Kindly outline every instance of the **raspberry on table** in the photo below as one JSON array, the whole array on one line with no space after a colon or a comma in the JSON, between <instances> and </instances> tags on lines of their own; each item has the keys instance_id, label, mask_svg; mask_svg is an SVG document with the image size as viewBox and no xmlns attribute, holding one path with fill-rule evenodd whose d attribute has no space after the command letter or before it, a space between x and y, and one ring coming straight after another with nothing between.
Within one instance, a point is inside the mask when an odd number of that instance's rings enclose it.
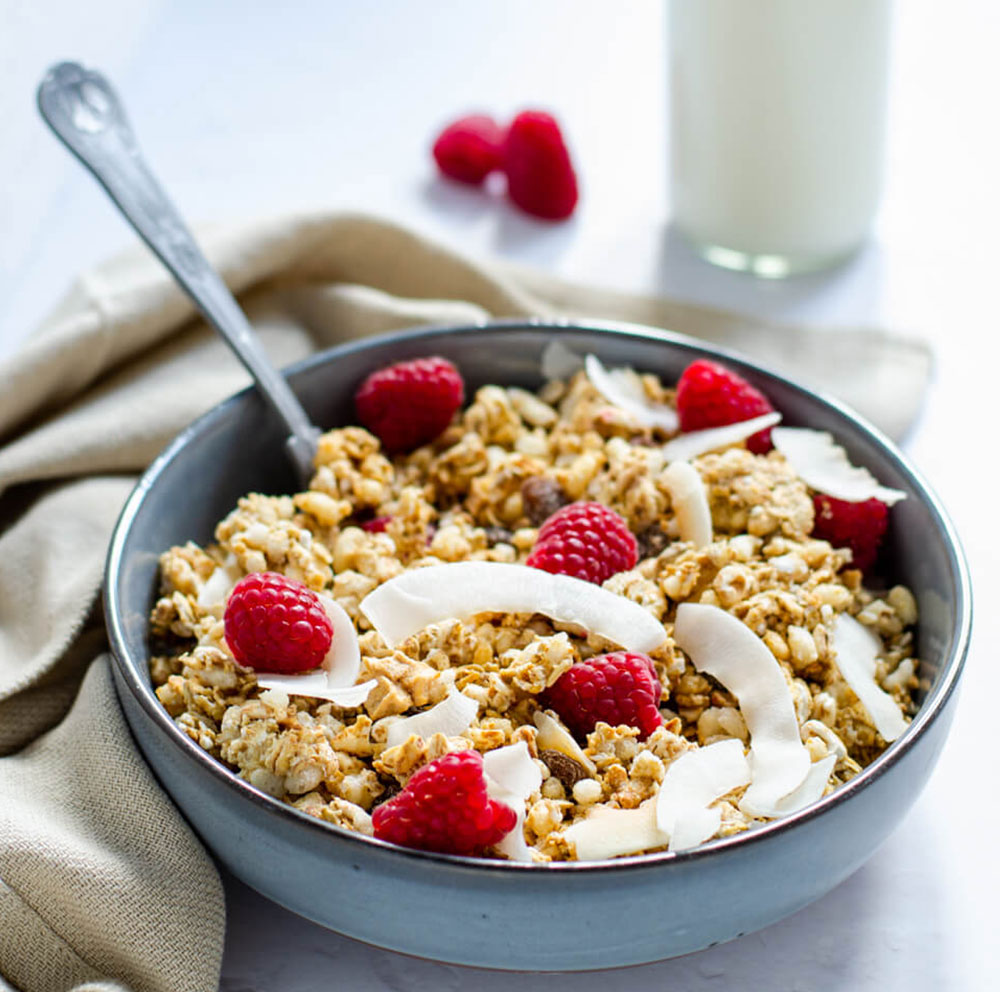
<instances>
[{"instance_id":1,"label":"raspberry on table","mask_svg":"<svg viewBox=\"0 0 1000 992\"><path fill-rule=\"evenodd\" d=\"M827 541L836 548L849 547L852 553L852 566L866 572L875 562L888 526L889 506L876 498L858 502L849 502L818 493L813 498L815 516L812 536Z\"/></svg>"},{"instance_id":2,"label":"raspberry on table","mask_svg":"<svg viewBox=\"0 0 1000 992\"><path fill-rule=\"evenodd\" d=\"M519 207L529 213L545 219L558 220L568 218L575 208L578 200L578 188L576 175L558 123L550 114L539 111L525 111L517 115L509 127L503 149L503 167L507 176L509 197Z\"/></svg>"},{"instance_id":3,"label":"raspberry on table","mask_svg":"<svg viewBox=\"0 0 1000 992\"><path fill-rule=\"evenodd\" d=\"M385 451L391 454L409 451L433 440L445 430L464 401L464 382L456 367L443 357L430 357L401 362L373 372L362 382L355 395L355 404L359 420L365 427L379 438Z\"/></svg>"},{"instance_id":4,"label":"raspberry on table","mask_svg":"<svg viewBox=\"0 0 1000 992\"><path fill-rule=\"evenodd\" d=\"M676 403L681 431L686 432L722 426L740 422L773 412L773 405L759 390L735 372L716 362L702 359L692 362L683 372L676 386ZM770 428L755 434L747 439L747 449L756 454L766 454L772 447Z\"/></svg>"},{"instance_id":5,"label":"raspberry on table","mask_svg":"<svg viewBox=\"0 0 1000 992\"><path fill-rule=\"evenodd\" d=\"M504 132L494 119L486 115L470 115L459 119L448 125L436 139L432 149L433 156L441 172L450 178L474 185L480 184L493 171L502 167Z\"/></svg>"},{"instance_id":6,"label":"raspberry on table","mask_svg":"<svg viewBox=\"0 0 1000 992\"><path fill-rule=\"evenodd\" d=\"M400 793L373 809L372 820L375 837L404 846L439 852L466 855L480 854L503 839L516 825L515 809L488 797L481 753L469 750L448 753L430 762L414 774Z\"/></svg>"},{"instance_id":7,"label":"raspberry on table","mask_svg":"<svg viewBox=\"0 0 1000 992\"><path fill-rule=\"evenodd\" d=\"M235 585L227 601L224 614L225 639L236 661L240 664L258 671L296 673L318 668L329 651L334 633L333 624L315 593L302 583L272 571L248 574Z\"/></svg>"},{"instance_id":8,"label":"raspberry on table","mask_svg":"<svg viewBox=\"0 0 1000 992\"><path fill-rule=\"evenodd\" d=\"M640 653L621 651L598 656L574 665L538 697L542 705L555 711L573 734L582 740L601 721L613 726L628 725L639 729L643 740L664 723L658 709L661 693L661 687L650 658Z\"/></svg>"},{"instance_id":9,"label":"raspberry on table","mask_svg":"<svg viewBox=\"0 0 1000 992\"><path fill-rule=\"evenodd\" d=\"M539 529L534 548L526 561L527 565L552 573L568 575L600 585L613 575L633 568L638 560L637 541L624 520L614 511L600 503L580 501L568 505L552 514Z\"/></svg>"}]
</instances>

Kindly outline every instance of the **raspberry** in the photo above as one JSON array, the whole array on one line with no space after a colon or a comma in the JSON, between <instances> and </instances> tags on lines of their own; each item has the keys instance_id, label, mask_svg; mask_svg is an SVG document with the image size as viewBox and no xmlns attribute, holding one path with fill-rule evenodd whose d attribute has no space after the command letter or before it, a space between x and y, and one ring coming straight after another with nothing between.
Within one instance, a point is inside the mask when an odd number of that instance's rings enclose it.
<instances>
[{"instance_id":1,"label":"raspberry","mask_svg":"<svg viewBox=\"0 0 1000 992\"><path fill-rule=\"evenodd\" d=\"M489 798L483 768L483 758L476 750L448 753L430 762L414 774L401 792L375 808L372 819L375 837L404 846L461 855L481 854L487 848L497 843L513 829L517 821L513 808Z\"/></svg>"},{"instance_id":2,"label":"raspberry","mask_svg":"<svg viewBox=\"0 0 1000 992\"><path fill-rule=\"evenodd\" d=\"M490 117L483 115L470 115L457 120L446 127L437 138L433 146L432 153L440 171L450 178L471 184L480 184L490 172L500 168L502 163L504 135L499 125Z\"/></svg>"},{"instance_id":3,"label":"raspberry","mask_svg":"<svg viewBox=\"0 0 1000 992\"><path fill-rule=\"evenodd\" d=\"M827 541L835 547L848 547L852 551L852 566L866 572L876 561L882 540L887 530L889 509L886 504L875 498L859 502L848 502L822 494L815 494L813 500L815 515L812 536Z\"/></svg>"},{"instance_id":4,"label":"raspberry","mask_svg":"<svg viewBox=\"0 0 1000 992\"><path fill-rule=\"evenodd\" d=\"M316 594L302 583L273 572L249 574L236 584L227 602L224 614L225 639L236 661L245 667L272 672L293 673L311 670L320 666L330 647L333 635L333 625Z\"/></svg>"},{"instance_id":5,"label":"raspberry","mask_svg":"<svg viewBox=\"0 0 1000 992\"><path fill-rule=\"evenodd\" d=\"M537 111L526 111L517 115L510 126L503 147L503 166L507 176L509 197L519 207L529 213L545 219L556 220L567 218L573 211L578 201L577 179L558 124L550 114Z\"/></svg>"},{"instance_id":6,"label":"raspberry","mask_svg":"<svg viewBox=\"0 0 1000 992\"><path fill-rule=\"evenodd\" d=\"M638 560L637 542L624 520L611 509L595 502L576 502L562 508L550 516L539 530L534 547L525 564L553 573L570 575L599 585L615 574L633 568Z\"/></svg>"},{"instance_id":7,"label":"raspberry","mask_svg":"<svg viewBox=\"0 0 1000 992\"><path fill-rule=\"evenodd\" d=\"M614 726L625 724L639 729L642 740L663 724L658 708L661 694L661 687L650 659L644 654L621 651L598 656L574 665L540 696L540 703L555 711L571 731L581 739L594 730L599 720Z\"/></svg>"},{"instance_id":8,"label":"raspberry","mask_svg":"<svg viewBox=\"0 0 1000 992\"><path fill-rule=\"evenodd\" d=\"M736 423L772 412L774 408L763 394L735 372L715 362L707 360L696 360L685 369L677 383L676 402L681 431L686 432ZM758 432L747 439L747 449L756 454L764 454L772 448L770 429Z\"/></svg>"},{"instance_id":9,"label":"raspberry","mask_svg":"<svg viewBox=\"0 0 1000 992\"><path fill-rule=\"evenodd\" d=\"M464 400L464 383L460 374L452 363L440 357L431 357L402 362L373 372L364 381L355 394L356 411L362 424L381 439L383 448L390 453L409 451L434 439L446 428Z\"/></svg>"},{"instance_id":10,"label":"raspberry","mask_svg":"<svg viewBox=\"0 0 1000 992\"><path fill-rule=\"evenodd\" d=\"M370 533L384 533L388 525L392 518L389 516L379 516L361 523L361 529Z\"/></svg>"}]
</instances>

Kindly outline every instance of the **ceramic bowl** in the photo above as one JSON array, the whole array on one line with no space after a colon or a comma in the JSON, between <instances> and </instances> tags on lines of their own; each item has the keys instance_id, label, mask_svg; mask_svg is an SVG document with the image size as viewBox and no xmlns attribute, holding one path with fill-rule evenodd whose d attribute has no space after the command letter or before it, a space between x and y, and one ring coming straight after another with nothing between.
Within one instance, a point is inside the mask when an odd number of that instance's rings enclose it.
<instances>
[{"instance_id":1,"label":"ceramic bowl","mask_svg":"<svg viewBox=\"0 0 1000 992\"><path fill-rule=\"evenodd\" d=\"M150 688L147 617L156 595L158 555L173 544L210 541L215 525L247 491L294 492L279 429L253 389L231 397L191 425L152 463L124 508L107 557L105 604L119 698L138 745L160 781L210 850L232 873L269 898L328 928L382 947L442 961L504 969L581 970L648 962L691 952L766 926L820 897L856 870L888 836L915 800L936 762L954 711L957 685L969 641L971 604L968 574L954 530L938 501L904 456L886 438L838 403L733 355L680 336L636 326L518 322L400 332L335 348L288 369L292 385L316 423L326 428L352 423L352 391L369 370L403 359L440 353L459 365L470 391L487 382L538 388L541 351L556 336L577 353L594 352L608 365L629 365L673 381L690 361L702 355L722 359L764 390L787 423L827 430L883 483L910 494L894 508L889 550L892 578L914 590L921 614L916 644L926 688L918 714L904 734L861 774L811 807L777 822L684 852L628 857L602 862L529 865L406 850L323 823L260 792L205 753L173 723Z\"/></svg>"}]
</instances>

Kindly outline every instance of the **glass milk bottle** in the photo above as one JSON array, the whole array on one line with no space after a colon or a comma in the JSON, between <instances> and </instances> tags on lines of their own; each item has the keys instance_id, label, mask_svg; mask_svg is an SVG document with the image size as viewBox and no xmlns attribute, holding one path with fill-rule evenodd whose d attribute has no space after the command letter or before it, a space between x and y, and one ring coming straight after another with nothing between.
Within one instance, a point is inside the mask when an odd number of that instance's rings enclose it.
<instances>
[{"instance_id":1,"label":"glass milk bottle","mask_svg":"<svg viewBox=\"0 0 1000 992\"><path fill-rule=\"evenodd\" d=\"M673 215L676 226L706 259L722 266L774 277L823 268L844 259L866 239L879 200L885 129L890 0L670 0L669 34L671 67L671 158Z\"/></svg>"}]
</instances>

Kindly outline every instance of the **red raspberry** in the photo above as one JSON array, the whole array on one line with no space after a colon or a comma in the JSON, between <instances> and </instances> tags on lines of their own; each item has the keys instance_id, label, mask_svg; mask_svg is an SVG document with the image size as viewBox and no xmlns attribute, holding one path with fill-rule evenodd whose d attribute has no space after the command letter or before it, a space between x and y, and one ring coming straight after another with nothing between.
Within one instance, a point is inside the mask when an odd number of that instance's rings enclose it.
<instances>
[{"instance_id":1,"label":"red raspberry","mask_svg":"<svg viewBox=\"0 0 1000 992\"><path fill-rule=\"evenodd\" d=\"M389 516L381 516L373 518L362 523L361 528L365 531L371 533L384 533L388 525L392 518Z\"/></svg>"},{"instance_id":2,"label":"red raspberry","mask_svg":"<svg viewBox=\"0 0 1000 992\"><path fill-rule=\"evenodd\" d=\"M471 184L480 184L489 173L502 166L504 134L501 128L491 117L483 115L470 115L457 120L446 127L435 141L432 151L435 160L441 172L448 177Z\"/></svg>"},{"instance_id":3,"label":"red raspberry","mask_svg":"<svg viewBox=\"0 0 1000 992\"><path fill-rule=\"evenodd\" d=\"M859 502L848 502L822 494L815 494L813 500L815 515L812 536L829 542L837 548L848 547L852 551L852 566L866 572L876 561L882 540L887 530L889 509L886 504L875 498Z\"/></svg>"},{"instance_id":4,"label":"red raspberry","mask_svg":"<svg viewBox=\"0 0 1000 992\"><path fill-rule=\"evenodd\" d=\"M600 585L613 575L633 568L638 560L637 542L624 520L614 510L594 502L575 502L553 513L544 523L538 533L535 545L525 564L553 573L569 575Z\"/></svg>"},{"instance_id":5,"label":"red raspberry","mask_svg":"<svg viewBox=\"0 0 1000 992\"><path fill-rule=\"evenodd\" d=\"M320 666L330 647L333 635L333 625L316 594L302 583L273 572L249 574L236 584L227 602L224 614L225 639L237 662L246 667L269 672L294 673L311 670Z\"/></svg>"},{"instance_id":6,"label":"red raspberry","mask_svg":"<svg viewBox=\"0 0 1000 992\"><path fill-rule=\"evenodd\" d=\"M485 849L497 843L513 829L516 823L516 813L511 807L489 798L483 768L483 758L476 750L448 753L430 762L414 774L401 792L375 808L372 819L375 837L404 846L447 853L467 855L483 853Z\"/></svg>"},{"instance_id":7,"label":"red raspberry","mask_svg":"<svg viewBox=\"0 0 1000 992\"><path fill-rule=\"evenodd\" d=\"M390 453L412 450L434 439L446 428L464 400L464 383L460 374L452 363L439 356L402 362L373 372L364 381L355 394L356 411L362 424L380 438L384 449Z\"/></svg>"},{"instance_id":8,"label":"red raspberry","mask_svg":"<svg viewBox=\"0 0 1000 992\"><path fill-rule=\"evenodd\" d=\"M567 218L573 211L578 201L577 179L558 124L550 114L537 111L526 111L517 115L509 128L503 148L504 166L507 176L509 197L519 207L529 213L545 219L556 220Z\"/></svg>"},{"instance_id":9,"label":"red raspberry","mask_svg":"<svg viewBox=\"0 0 1000 992\"><path fill-rule=\"evenodd\" d=\"M696 360L685 369L677 383L676 402L681 431L686 432L737 423L772 412L774 408L763 394L735 372L715 362L707 360ZM767 429L751 436L747 441L748 450L756 454L763 454L771 450L771 431Z\"/></svg>"},{"instance_id":10,"label":"red raspberry","mask_svg":"<svg viewBox=\"0 0 1000 992\"><path fill-rule=\"evenodd\" d=\"M582 739L602 721L612 726L628 725L639 729L642 740L663 724L658 708L661 695L661 687L650 658L644 654L621 651L598 656L574 665L540 696L540 703L554 710L573 733Z\"/></svg>"}]
</instances>

